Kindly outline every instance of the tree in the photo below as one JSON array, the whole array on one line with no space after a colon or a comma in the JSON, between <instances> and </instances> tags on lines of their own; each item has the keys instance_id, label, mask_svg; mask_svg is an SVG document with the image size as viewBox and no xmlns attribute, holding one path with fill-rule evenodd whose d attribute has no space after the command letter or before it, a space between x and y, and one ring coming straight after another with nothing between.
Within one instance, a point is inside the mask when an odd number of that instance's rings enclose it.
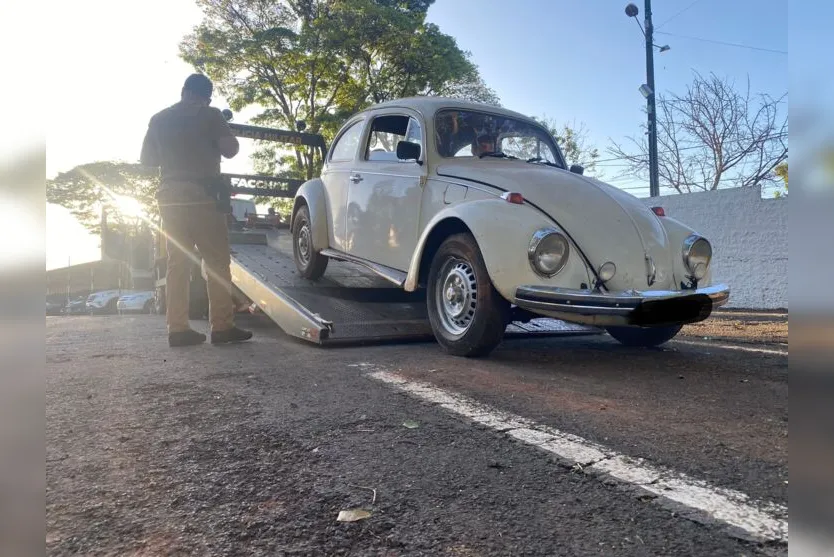
<instances>
[{"instance_id":1,"label":"tree","mask_svg":"<svg viewBox=\"0 0 834 557\"><path fill-rule=\"evenodd\" d=\"M787 190L788 184L788 162L784 162L775 167L774 172L780 179L784 181L785 187Z\"/></svg>"},{"instance_id":2,"label":"tree","mask_svg":"<svg viewBox=\"0 0 834 557\"><path fill-rule=\"evenodd\" d=\"M465 75L463 77L455 78L448 82L437 91L435 93L436 95L450 98L457 98L499 107L501 106L500 98L492 88L488 87L480 75L469 76Z\"/></svg>"},{"instance_id":3,"label":"tree","mask_svg":"<svg viewBox=\"0 0 834 557\"><path fill-rule=\"evenodd\" d=\"M683 95L658 96L657 112L658 170L661 186L673 187L680 193L703 190L708 191L717 189L723 185L742 187L772 184L779 179L775 169L787 159L787 116L779 117L778 110L787 95L774 99L766 94L758 95L758 101L751 98L749 82L745 93L737 92L731 83L712 74L706 79L698 73ZM625 161L627 169L623 174L648 179L648 136L644 133L639 139L629 138L633 148L627 149L615 142L609 150L615 156Z\"/></svg>"},{"instance_id":4,"label":"tree","mask_svg":"<svg viewBox=\"0 0 834 557\"><path fill-rule=\"evenodd\" d=\"M452 38L425 21L427 11L434 0L196 0L204 14L202 22L180 44L181 57L213 80L234 111L254 105L262 109L252 121L257 124L295 130L299 120L305 121L307 131L320 134L329 142L346 118L370 104L417 94L452 94L477 98L497 98L482 82L475 66ZM290 150L260 145L255 161L256 171L274 173L279 165L295 178L312 178L320 168L321 161L314 158L314 150L300 147Z\"/></svg>"},{"instance_id":5,"label":"tree","mask_svg":"<svg viewBox=\"0 0 834 557\"><path fill-rule=\"evenodd\" d=\"M155 196L158 186L158 169L150 168L137 164L109 161L101 161L80 165L47 181L46 194L47 202L62 206L69 210L81 224L94 233L101 233L100 224L101 210L106 210L110 221L123 222L130 216L125 214L126 207L132 211L141 211L146 216L152 218L158 214Z\"/></svg>"},{"instance_id":6,"label":"tree","mask_svg":"<svg viewBox=\"0 0 834 557\"><path fill-rule=\"evenodd\" d=\"M596 161L599 157L599 153L596 147L588 145L588 133L583 124L557 124L556 120L545 116L533 118L538 122L543 125L556 140L558 145L566 159L568 165L578 164L583 166L587 175L602 177L596 166Z\"/></svg>"},{"instance_id":7,"label":"tree","mask_svg":"<svg viewBox=\"0 0 834 557\"><path fill-rule=\"evenodd\" d=\"M775 197L779 198L788 195L788 162L784 162L775 167L774 172L784 183L784 190L780 190L775 192Z\"/></svg>"}]
</instances>

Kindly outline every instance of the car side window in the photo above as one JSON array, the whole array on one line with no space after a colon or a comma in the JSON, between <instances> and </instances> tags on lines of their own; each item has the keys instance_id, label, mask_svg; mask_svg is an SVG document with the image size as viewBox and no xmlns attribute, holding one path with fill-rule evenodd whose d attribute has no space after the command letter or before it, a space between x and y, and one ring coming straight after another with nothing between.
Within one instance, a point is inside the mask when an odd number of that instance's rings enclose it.
<instances>
[{"instance_id":1,"label":"car side window","mask_svg":"<svg viewBox=\"0 0 834 557\"><path fill-rule=\"evenodd\" d=\"M356 153L360 140L362 130L361 121L358 121L350 126L336 141L332 149L329 161L338 162L353 161Z\"/></svg>"},{"instance_id":2,"label":"car side window","mask_svg":"<svg viewBox=\"0 0 834 557\"><path fill-rule=\"evenodd\" d=\"M365 150L365 161L398 161L397 153L397 144L401 141L411 141L422 145L422 132L418 121L414 118L403 115L387 115L376 117L372 122L368 143Z\"/></svg>"},{"instance_id":3,"label":"car side window","mask_svg":"<svg viewBox=\"0 0 834 557\"><path fill-rule=\"evenodd\" d=\"M408 130L406 136L406 141L412 142L422 146L422 129L420 125L419 121L414 118L410 118Z\"/></svg>"}]
</instances>

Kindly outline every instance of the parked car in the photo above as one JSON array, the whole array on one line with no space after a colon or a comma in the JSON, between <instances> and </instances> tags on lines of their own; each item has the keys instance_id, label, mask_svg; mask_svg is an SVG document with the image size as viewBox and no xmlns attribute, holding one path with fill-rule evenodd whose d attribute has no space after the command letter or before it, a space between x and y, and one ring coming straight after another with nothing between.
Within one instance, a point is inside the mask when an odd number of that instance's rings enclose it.
<instances>
[{"instance_id":1,"label":"parked car","mask_svg":"<svg viewBox=\"0 0 834 557\"><path fill-rule=\"evenodd\" d=\"M46 315L51 316L62 315L63 311L66 304L66 300L50 300L46 299Z\"/></svg>"},{"instance_id":2,"label":"parked car","mask_svg":"<svg viewBox=\"0 0 834 557\"><path fill-rule=\"evenodd\" d=\"M313 281L323 276L330 258L363 264L410 292L425 286L428 315L437 341L451 354L466 356L486 355L500 343L508 322L545 316L603 328L625 345L654 346L672 339L685 324L703 320L729 299L729 287L712 282L712 245L703 235L624 191L585 175L580 165L569 166L553 136L535 120L507 109L435 97L418 97L385 102L354 115L340 129L328 151L320 177L305 182L295 196L291 223L295 261L301 275Z\"/></svg>"},{"instance_id":3,"label":"parked car","mask_svg":"<svg viewBox=\"0 0 834 557\"><path fill-rule=\"evenodd\" d=\"M69 302L63 310L63 315L83 315L90 314L86 304L87 300L87 296L81 296L75 298Z\"/></svg>"},{"instance_id":4,"label":"parked car","mask_svg":"<svg viewBox=\"0 0 834 557\"><path fill-rule=\"evenodd\" d=\"M117 309L119 313L151 313L155 302L155 291L144 291L123 295L117 299Z\"/></svg>"},{"instance_id":5,"label":"parked car","mask_svg":"<svg viewBox=\"0 0 834 557\"><path fill-rule=\"evenodd\" d=\"M90 314L113 314L117 313L117 303L120 296L132 293L132 291L126 290L108 290L91 293L86 302L87 309Z\"/></svg>"}]
</instances>

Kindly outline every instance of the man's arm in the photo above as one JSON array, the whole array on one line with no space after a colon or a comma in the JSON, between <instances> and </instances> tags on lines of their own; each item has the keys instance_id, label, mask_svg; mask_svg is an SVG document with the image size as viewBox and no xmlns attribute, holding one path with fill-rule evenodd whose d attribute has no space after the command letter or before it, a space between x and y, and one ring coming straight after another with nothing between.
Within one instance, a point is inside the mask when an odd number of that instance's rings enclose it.
<instances>
[{"instance_id":1,"label":"man's arm","mask_svg":"<svg viewBox=\"0 0 834 557\"><path fill-rule=\"evenodd\" d=\"M211 116L210 129L213 136L222 155L226 158L232 158L238 154L239 150L239 141L233 134L226 120L219 109L213 108L210 110Z\"/></svg>"},{"instance_id":2,"label":"man's arm","mask_svg":"<svg viewBox=\"0 0 834 557\"><path fill-rule=\"evenodd\" d=\"M151 119L143 141L140 159L141 164L146 166L155 167L160 166L160 157L158 145L154 132L153 120Z\"/></svg>"}]
</instances>

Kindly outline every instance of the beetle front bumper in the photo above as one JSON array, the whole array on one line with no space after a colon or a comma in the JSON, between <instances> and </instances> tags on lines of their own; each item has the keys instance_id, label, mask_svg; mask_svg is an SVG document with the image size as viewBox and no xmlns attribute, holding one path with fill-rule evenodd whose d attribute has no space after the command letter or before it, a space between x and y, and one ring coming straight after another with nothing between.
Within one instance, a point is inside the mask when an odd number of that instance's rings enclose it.
<instances>
[{"instance_id":1,"label":"beetle front bumper","mask_svg":"<svg viewBox=\"0 0 834 557\"><path fill-rule=\"evenodd\" d=\"M585 290L535 286L521 286L516 289L514 304L523 309L533 313L587 324L604 326L608 325L657 326L692 323L708 318L713 309L728 303L730 290L728 286L721 284L692 290L666 291L629 291L606 293Z\"/></svg>"}]
</instances>

